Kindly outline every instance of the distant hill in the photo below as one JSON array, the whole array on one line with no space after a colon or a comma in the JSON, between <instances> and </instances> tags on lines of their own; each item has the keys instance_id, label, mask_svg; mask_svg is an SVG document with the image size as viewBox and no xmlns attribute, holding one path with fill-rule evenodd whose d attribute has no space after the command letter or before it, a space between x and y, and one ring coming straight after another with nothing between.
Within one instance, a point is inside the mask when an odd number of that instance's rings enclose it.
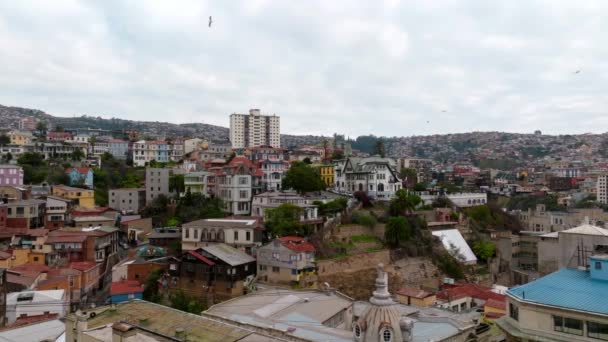
<instances>
[{"instance_id":1,"label":"distant hill","mask_svg":"<svg viewBox=\"0 0 608 342\"><path fill-rule=\"evenodd\" d=\"M539 160L545 158L556 158L576 160L608 159L608 134L559 135L525 134L497 132L471 132L467 133L403 137L379 137L370 135L348 140L353 148L373 154L377 139L383 139L388 156L426 158L447 163L459 162L472 163L484 168L512 169L527 161ZM40 110L16 107L0 106L0 128L17 128L19 119L28 116L33 116L47 122L51 127L60 126L70 129L77 128L99 128L120 132L125 129L136 129L144 135L166 137L178 136L189 137L200 137L210 140L229 141L229 128L201 123L177 124L163 122L137 121L114 118L108 119L90 116L71 117L69 118L52 116ZM308 135L304 136L282 134L281 145L288 148L306 144L320 144L325 137Z\"/></svg>"}]
</instances>

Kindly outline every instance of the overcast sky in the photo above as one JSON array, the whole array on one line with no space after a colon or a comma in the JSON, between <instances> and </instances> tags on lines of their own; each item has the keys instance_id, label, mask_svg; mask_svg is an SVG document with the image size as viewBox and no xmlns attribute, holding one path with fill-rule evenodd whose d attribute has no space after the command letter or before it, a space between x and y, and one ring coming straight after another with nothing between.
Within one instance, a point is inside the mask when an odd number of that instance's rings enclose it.
<instances>
[{"instance_id":1,"label":"overcast sky","mask_svg":"<svg viewBox=\"0 0 608 342\"><path fill-rule=\"evenodd\" d=\"M0 1L0 104L40 109L58 116L89 115L181 123L198 122L229 126L228 114L255 108L281 116L282 134L330 134L337 132L352 136L367 134L402 136L489 130L517 132L576 133L608 131L608 1L384 1L199 1L131 1L121 0L77 1L49 0L31 1ZM210 14L215 22L210 29L207 24Z\"/></svg>"}]
</instances>

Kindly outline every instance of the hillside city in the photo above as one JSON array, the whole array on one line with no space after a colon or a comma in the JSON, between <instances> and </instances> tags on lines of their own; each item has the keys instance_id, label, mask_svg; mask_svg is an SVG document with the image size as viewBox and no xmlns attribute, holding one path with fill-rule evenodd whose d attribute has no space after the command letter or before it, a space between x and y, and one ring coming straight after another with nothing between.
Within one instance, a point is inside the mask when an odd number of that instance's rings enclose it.
<instances>
[{"instance_id":1,"label":"hillside city","mask_svg":"<svg viewBox=\"0 0 608 342\"><path fill-rule=\"evenodd\" d=\"M0 292L0 340L12 341L31 334L31 341L503 341L608 341L608 299L602 295L608 288L608 136L591 134L560 136L490 132L392 138L363 136L352 139L338 133L327 137L281 135L281 116L257 109L225 115L228 129L204 124L182 125L84 117L67 119L24 108L0 107L0 199Z\"/></svg>"}]
</instances>

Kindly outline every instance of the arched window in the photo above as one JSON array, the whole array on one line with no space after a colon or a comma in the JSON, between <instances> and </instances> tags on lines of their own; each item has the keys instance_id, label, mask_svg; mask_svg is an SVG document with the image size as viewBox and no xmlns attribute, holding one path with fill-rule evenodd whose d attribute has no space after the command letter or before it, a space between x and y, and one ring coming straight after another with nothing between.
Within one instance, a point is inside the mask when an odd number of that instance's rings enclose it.
<instances>
[{"instance_id":1,"label":"arched window","mask_svg":"<svg viewBox=\"0 0 608 342\"><path fill-rule=\"evenodd\" d=\"M215 230L213 229L211 229L209 236L209 240L211 241L215 240L216 236Z\"/></svg>"},{"instance_id":2,"label":"arched window","mask_svg":"<svg viewBox=\"0 0 608 342\"><path fill-rule=\"evenodd\" d=\"M385 329L382 333L382 341L387 342L393 341L392 340L392 333L389 329Z\"/></svg>"},{"instance_id":3,"label":"arched window","mask_svg":"<svg viewBox=\"0 0 608 342\"><path fill-rule=\"evenodd\" d=\"M378 192L383 192L384 190L384 185L383 183L379 183L377 187Z\"/></svg>"},{"instance_id":4,"label":"arched window","mask_svg":"<svg viewBox=\"0 0 608 342\"><path fill-rule=\"evenodd\" d=\"M203 229L201 233L201 241L205 241L207 238L207 229Z\"/></svg>"},{"instance_id":5,"label":"arched window","mask_svg":"<svg viewBox=\"0 0 608 342\"><path fill-rule=\"evenodd\" d=\"M217 235L217 239L220 241L224 241L224 233L221 229L220 231L218 231Z\"/></svg>"},{"instance_id":6,"label":"arched window","mask_svg":"<svg viewBox=\"0 0 608 342\"><path fill-rule=\"evenodd\" d=\"M194 231L194 239L197 240L198 240L198 229L195 228Z\"/></svg>"},{"instance_id":7,"label":"arched window","mask_svg":"<svg viewBox=\"0 0 608 342\"><path fill-rule=\"evenodd\" d=\"M359 186L359 191L363 191L363 184L360 183Z\"/></svg>"}]
</instances>

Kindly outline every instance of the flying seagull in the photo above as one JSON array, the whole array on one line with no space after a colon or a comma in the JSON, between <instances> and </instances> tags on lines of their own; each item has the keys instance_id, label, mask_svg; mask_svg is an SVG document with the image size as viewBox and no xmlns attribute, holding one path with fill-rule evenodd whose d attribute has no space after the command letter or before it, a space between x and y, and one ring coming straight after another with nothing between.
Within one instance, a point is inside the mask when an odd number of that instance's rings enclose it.
<instances>
[{"instance_id":1,"label":"flying seagull","mask_svg":"<svg viewBox=\"0 0 608 342\"><path fill-rule=\"evenodd\" d=\"M447 112L447 110L442 110L442 112Z\"/></svg>"},{"instance_id":2,"label":"flying seagull","mask_svg":"<svg viewBox=\"0 0 608 342\"><path fill-rule=\"evenodd\" d=\"M209 16L209 20L208 27L211 27L212 23L213 23L212 16Z\"/></svg>"},{"instance_id":3,"label":"flying seagull","mask_svg":"<svg viewBox=\"0 0 608 342\"><path fill-rule=\"evenodd\" d=\"M576 74L580 73L580 70L578 70L574 73Z\"/></svg>"}]
</instances>

